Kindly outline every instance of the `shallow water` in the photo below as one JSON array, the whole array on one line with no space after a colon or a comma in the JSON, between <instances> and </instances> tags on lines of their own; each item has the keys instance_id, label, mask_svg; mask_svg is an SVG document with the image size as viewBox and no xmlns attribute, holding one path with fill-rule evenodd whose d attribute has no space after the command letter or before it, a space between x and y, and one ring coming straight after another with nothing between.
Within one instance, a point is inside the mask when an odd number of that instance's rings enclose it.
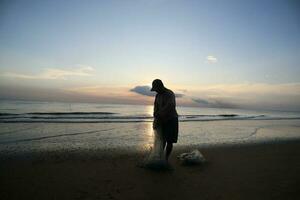
<instances>
[{"instance_id":1,"label":"shallow water","mask_svg":"<svg viewBox=\"0 0 300 200\"><path fill-rule=\"evenodd\" d=\"M0 152L5 154L22 152L64 150L86 150L122 148L133 149L148 149L153 143L152 116L153 106L94 104L47 102L7 101L0 101ZM177 145L202 145L235 144L300 138L300 113L294 112L248 111L250 110L205 108L178 107L179 119L179 137Z\"/></svg>"},{"instance_id":2,"label":"shallow water","mask_svg":"<svg viewBox=\"0 0 300 200\"><path fill-rule=\"evenodd\" d=\"M153 136L152 123L148 122L140 122L138 123L43 123L0 123L0 153L6 154L24 152L65 150L67 151L80 150L113 149L120 148L142 150L149 149L153 142ZM223 144L239 144L266 141L276 141L288 139L300 139L300 120L237 120L233 121L215 121L179 122L179 138L176 146L196 145L205 146L209 146Z\"/></svg>"}]
</instances>

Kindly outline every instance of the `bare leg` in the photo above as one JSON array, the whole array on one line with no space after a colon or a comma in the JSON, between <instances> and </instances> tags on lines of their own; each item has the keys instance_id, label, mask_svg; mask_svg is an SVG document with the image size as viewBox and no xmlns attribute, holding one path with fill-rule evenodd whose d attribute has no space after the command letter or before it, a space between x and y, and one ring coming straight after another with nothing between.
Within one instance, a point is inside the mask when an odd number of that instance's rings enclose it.
<instances>
[{"instance_id":1,"label":"bare leg","mask_svg":"<svg viewBox=\"0 0 300 200\"><path fill-rule=\"evenodd\" d=\"M163 149L164 151L167 143L164 139L163 141Z\"/></svg>"},{"instance_id":2,"label":"bare leg","mask_svg":"<svg viewBox=\"0 0 300 200\"><path fill-rule=\"evenodd\" d=\"M173 145L173 143L169 142L171 143L167 143L166 150L166 160L168 161L170 155L172 151Z\"/></svg>"}]
</instances>

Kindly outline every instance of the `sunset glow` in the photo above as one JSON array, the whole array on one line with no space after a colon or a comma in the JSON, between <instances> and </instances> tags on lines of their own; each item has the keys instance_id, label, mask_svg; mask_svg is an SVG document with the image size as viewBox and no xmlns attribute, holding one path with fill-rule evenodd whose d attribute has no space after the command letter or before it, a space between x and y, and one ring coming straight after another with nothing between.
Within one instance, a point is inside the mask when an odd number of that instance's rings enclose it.
<instances>
[{"instance_id":1,"label":"sunset glow","mask_svg":"<svg viewBox=\"0 0 300 200\"><path fill-rule=\"evenodd\" d=\"M254 108L278 109L291 110L300 110L300 70L299 65L300 47L299 4L295 1L197 1L165 0L143 1L90 1L83 5L81 1L33 1L1 1L0 84L0 98L10 100L32 100L140 104L153 104L153 97L147 91L153 79L159 78L180 96L177 100L178 105L188 106Z\"/></svg>"}]
</instances>

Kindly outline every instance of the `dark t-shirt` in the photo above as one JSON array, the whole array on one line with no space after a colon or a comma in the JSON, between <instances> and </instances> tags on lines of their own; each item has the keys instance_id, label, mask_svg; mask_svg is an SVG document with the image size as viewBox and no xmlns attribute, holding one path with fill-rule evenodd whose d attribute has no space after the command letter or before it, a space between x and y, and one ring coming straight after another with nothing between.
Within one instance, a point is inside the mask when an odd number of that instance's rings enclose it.
<instances>
[{"instance_id":1,"label":"dark t-shirt","mask_svg":"<svg viewBox=\"0 0 300 200\"><path fill-rule=\"evenodd\" d=\"M165 90L164 92L160 94L156 94L155 98L154 107L154 116L158 121L163 122L167 121L172 118L174 117L178 117L178 115L176 109L176 105L175 94L169 89L165 88Z\"/></svg>"}]
</instances>

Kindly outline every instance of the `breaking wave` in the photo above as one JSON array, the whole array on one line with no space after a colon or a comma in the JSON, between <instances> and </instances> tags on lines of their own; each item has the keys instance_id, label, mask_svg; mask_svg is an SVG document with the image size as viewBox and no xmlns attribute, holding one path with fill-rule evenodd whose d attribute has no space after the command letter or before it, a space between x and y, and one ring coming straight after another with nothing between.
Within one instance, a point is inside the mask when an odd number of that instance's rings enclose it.
<instances>
[{"instance_id":1,"label":"breaking wave","mask_svg":"<svg viewBox=\"0 0 300 200\"><path fill-rule=\"evenodd\" d=\"M32 112L28 113L18 113L20 114L12 113L0 113L0 123L22 122L27 123L33 122L54 123L90 123L113 122L117 123L120 122L151 122L154 118L150 115L122 115L118 113L108 112ZM264 115L249 115L227 114L218 114L216 115L179 115L179 121L206 121L229 120L267 120L278 119L276 120L285 119L300 119L299 117L275 117Z\"/></svg>"}]
</instances>

